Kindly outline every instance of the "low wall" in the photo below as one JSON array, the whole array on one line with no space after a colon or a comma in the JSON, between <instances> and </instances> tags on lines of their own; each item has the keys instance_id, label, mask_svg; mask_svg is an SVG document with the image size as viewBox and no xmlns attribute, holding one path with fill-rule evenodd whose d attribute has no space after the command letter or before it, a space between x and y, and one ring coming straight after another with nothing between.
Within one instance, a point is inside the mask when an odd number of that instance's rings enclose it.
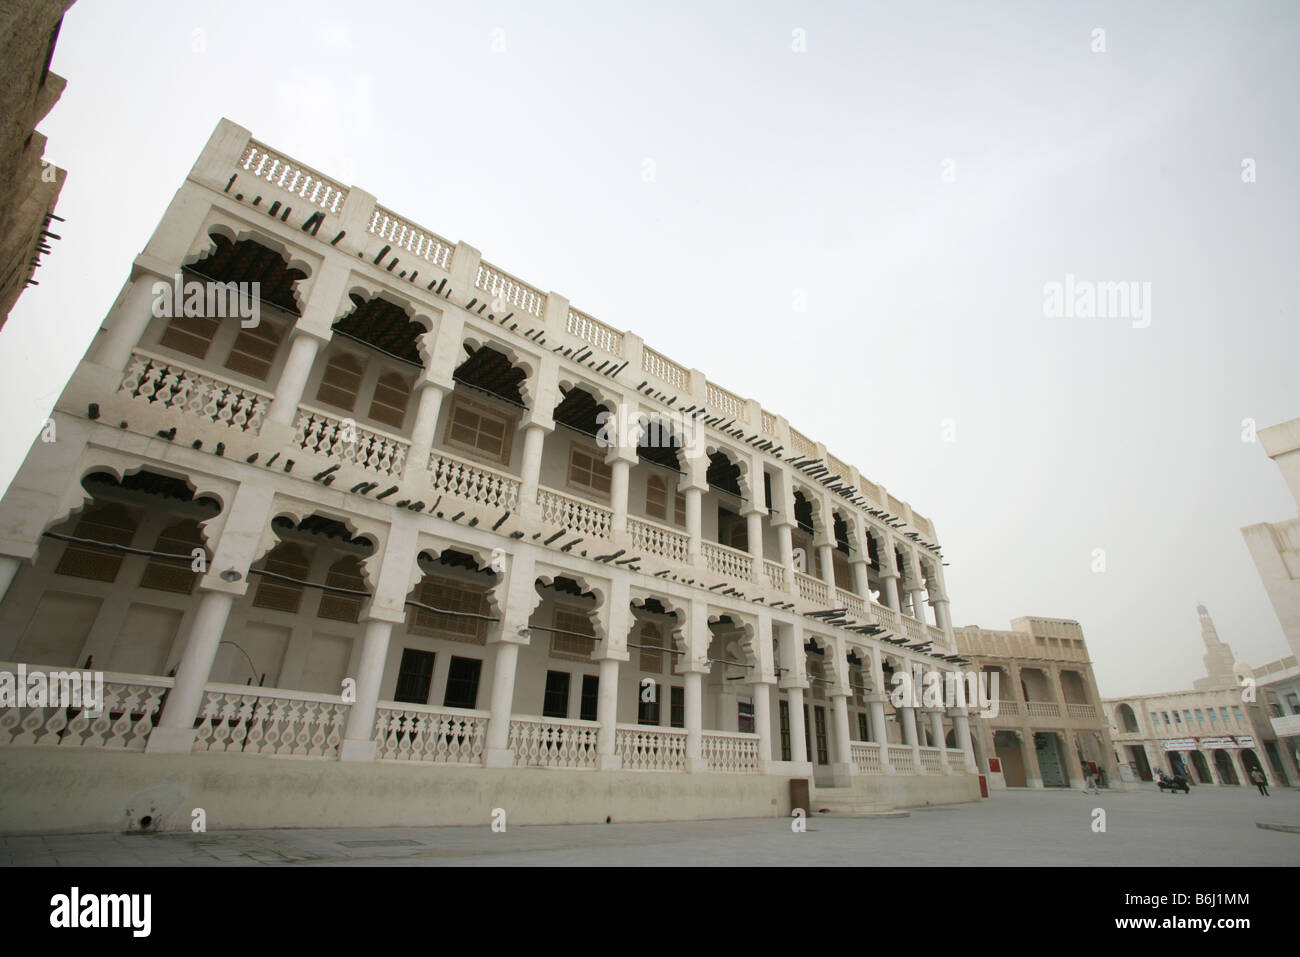
<instances>
[{"instance_id":1,"label":"low wall","mask_svg":"<svg viewBox=\"0 0 1300 957\"><path fill-rule=\"evenodd\" d=\"M194 808L204 809L207 830L288 827L348 827L490 825L495 807L505 810L507 824L601 823L608 817L621 822L788 816L790 811L788 778L778 776L515 769L299 760L229 754L173 755L0 748L0 835L136 831L147 815L153 831L190 830Z\"/></svg>"},{"instance_id":2,"label":"low wall","mask_svg":"<svg viewBox=\"0 0 1300 957\"><path fill-rule=\"evenodd\" d=\"M847 799L865 804L879 804L902 808L977 801L981 799L978 778L972 774L944 775L871 775L855 775L850 786L841 788L816 788L811 797L815 811L817 796L835 797L838 801Z\"/></svg>"}]
</instances>

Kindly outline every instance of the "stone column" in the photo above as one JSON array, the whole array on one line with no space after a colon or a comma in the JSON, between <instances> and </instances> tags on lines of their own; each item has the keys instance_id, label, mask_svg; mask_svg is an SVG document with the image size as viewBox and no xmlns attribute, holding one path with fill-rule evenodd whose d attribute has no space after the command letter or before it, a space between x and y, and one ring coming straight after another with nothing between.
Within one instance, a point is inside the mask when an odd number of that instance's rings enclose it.
<instances>
[{"instance_id":1,"label":"stone column","mask_svg":"<svg viewBox=\"0 0 1300 957\"><path fill-rule=\"evenodd\" d=\"M611 476L612 537L617 540L625 537L627 530L629 487L629 481L632 462L622 449L614 449L607 460L611 468ZM672 510L672 504L670 500L667 507ZM631 455L636 456L634 450Z\"/></svg>"},{"instance_id":2,"label":"stone column","mask_svg":"<svg viewBox=\"0 0 1300 957\"><path fill-rule=\"evenodd\" d=\"M870 715L870 729L873 742L880 746L880 756L883 772L889 774L894 773L889 761L887 725L884 707L885 695L873 692L867 699Z\"/></svg>"},{"instance_id":3,"label":"stone column","mask_svg":"<svg viewBox=\"0 0 1300 957\"><path fill-rule=\"evenodd\" d=\"M490 700L491 716L488 723L484 760L485 766L492 768L506 768L514 766L514 754L509 745L509 733L518 656L519 636L508 636L503 628L497 642L493 682Z\"/></svg>"},{"instance_id":4,"label":"stone column","mask_svg":"<svg viewBox=\"0 0 1300 957\"><path fill-rule=\"evenodd\" d=\"M700 488L687 486L684 493L686 512L686 528L689 539L688 551L692 565L700 561L702 535L702 492Z\"/></svg>"},{"instance_id":5,"label":"stone column","mask_svg":"<svg viewBox=\"0 0 1300 957\"><path fill-rule=\"evenodd\" d=\"M870 602L870 591L866 559L862 557L854 559L851 564L853 579L853 591L867 602Z\"/></svg>"},{"instance_id":6,"label":"stone column","mask_svg":"<svg viewBox=\"0 0 1300 957\"><path fill-rule=\"evenodd\" d=\"M882 598L887 606L901 614L902 610L898 580L899 576L897 571L893 569L892 564L888 556L881 556L883 589Z\"/></svg>"},{"instance_id":7,"label":"stone column","mask_svg":"<svg viewBox=\"0 0 1300 957\"><path fill-rule=\"evenodd\" d=\"M794 571L792 532L792 525L787 521L778 520L773 523L777 533L778 545L778 559L784 570L785 582L785 591L793 594L797 593L793 575Z\"/></svg>"},{"instance_id":8,"label":"stone column","mask_svg":"<svg viewBox=\"0 0 1300 957\"><path fill-rule=\"evenodd\" d=\"M836 607L836 585L833 560L834 549L831 544L824 542L816 545L821 573L821 579L828 584L830 591L830 607Z\"/></svg>"},{"instance_id":9,"label":"stone column","mask_svg":"<svg viewBox=\"0 0 1300 957\"><path fill-rule=\"evenodd\" d=\"M926 622L925 611L925 593L923 588L919 587L913 587L910 591L912 617L924 624Z\"/></svg>"},{"instance_id":10,"label":"stone column","mask_svg":"<svg viewBox=\"0 0 1300 957\"><path fill-rule=\"evenodd\" d=\"M538 512L538 494L544 442L546 435L553 429L550 424L537 421L527 422L525 427L524 444L521 461L520 508L521 513L528 516L536 516Z\"/></svg>"},{"instance_id":11,"label":"stone column","mask_svg":"<svg viewBox=\"0 0 1300 957\"><path fill-rule=\"evenodd\" d=\"M393 622L372 618L366 622L359 662L355 701L349 710L339 757L341 761L373 761L375 756L375 722L381 682L387 658Z\"/></svg>"},{"instance_id":12,"label":"stone column","mask_svg":"<svg viewBox=\"0 0 1300 957\"><path fill-rule=\"evenodd\" d=\"M1062 732L1061 739L1067 752L1066 759L1066 767L1070 788L1083 789L1086 785L1086 773L1078 744L1077 732Z\"/></svg>"},{"instance_id":13,"label":"stone column","mask_svg":"<svg viewBox=\"0 0 1300 957\"><path fill-rule=\"evenodd\" d=\"M702 757L702 673L692 670L685 673L684 703L685 707L685 721L687 732L687 740L686 745L688 769L693 772L708 772L708 762Z\"/></svg>"},{"instance_id":14,"label":"stone column","mask_svg":"<svg viewBox=\"0 0 1300 957\"><path fill-rule=\"evenodd\" d=\"M1018 732L1021 738L1022 758L1025 768L1027 787L1040 789L1044 788L1044 784L1041 771L1038 764L1036 748L1034 743L1032 731L1023 729Z\"/></svg>"},{"instance_id":15,"label":"stone column","mask_svg":"<svg viewBox=\"0 0 1300 957\"><path fill-rule=\"evenodd\" d=\"M403 477L406 482L418 481L418 474L429 470L429 459L434 444L436 427L442 403L445 397L451 390L446 386L426 378L420 381L417 411L412 432L411 446L407 456Z\"/></svg>"},{"instance_id":16,"label":"stone column","mask_svg":"<svg viewBox=\"0 0 1300 957\"><path fill-rule=\"evenodd\" d=\"M953 721L955 744L964 752L966 768L972 773L977 773L979 769L974 752L974 748L967 708L954 708L949 711Z\"/></svg>"},{"instance_id":17,"label":"stone column","mask_svg":"<svg viewBox=\"0 0 1300 957\"><path fill-rule=\"evenodd\" d=\"M174 277L164 277L141 270L134 278L124 296L121 306L110 315L91 346L88 358L93 363L118 371L125 370L132 351L145 332L153 316L153 304L156 298L153 288L155 283L162 283L170 288L174 285Z\"/></svg>"},{"instance_id":18,"label":"stone column","mask_svg":"<svg viewBox=\"0 0 1300 957\"><path fill-rule=\"evenodd\" d=\"M773 760L771 712L771 683L766 681L753 682L752 688L754 711L755 728L759 737L758 746L760 769L765 770Z\"/></svg>"},{"instance_id":19,"label":"stone column","mask_svg":"<svg viewBox=\"0 0 1300 957\"><path fill-rule=\"evenodd\" d=\"M931 736L933 740L933 746L944 752L941 756L941 765L944 773L951 773L948 765L946 751L946 742L943 724L943 713L941 709L933 709L928 711L930 723Z\"/></svg>"},{"instance_id":20,"label":"stone column","mask_svg":"<svg viewBox=\"0 0 1300 957\"><path fill-rule=\"evenodd\" d=\"M787 688L788 706L790 717L791 752L792 763L800 765L808 765L810 760L807 751L807 734L805 725L804 704L804 688L795 686ZM812 773L810 769L806 773Z\"/></svg>"},{"instance_id":21,"label":"stone column","mask_svg":"<svg viewBox=\"0 0 1300 957\"><path fill-rule=\"evenodd\" d=\"M600 770L621 770L621 759L616 749L618 686L620 663L618 659L606 657L599 660L599 677L597 711L597 719L600 724L598 743L599 766Z\"/></svg>"},{"instance_id":22,"label":"stone column","mask_svg":"<svg viewBox=\"0 0 1300 957\"><path fill-rule=\"evenodd\" d=\"M275 387L275 397L272 402L264 423L274 423L291 428L316 358L322 343L315 335L297 328L292 334L289 352Z\"/></svg>"},{"instance_id":23,"label":"stone column","mask_svg":"<svg viewBox=\"0 0 1300 957\"><path fill-rule=\"evenodd\" d=\"M756 580L764 573L764 560L762 526L762 517L766 512L757 508L752 508L746 512L748 551L754 562L754 569Z\"/></svg>"},{"instance_id":24,"label":"stone column","mask_svg":"<svg viewBox=\"0 0 1300 957\"><path fill-rule=\"evenodd\" d=\"M174 681L158 724L151 732L146 750L157 753L190 753L195 740L194 726L202 701L203 694L233 602L234 594L226 591L202 590L199 605L194 616Z\"/></svg>"},{"instance_id":25,"label":"stone column","mask_svg":"<svg viewBox=\"0 0 1300 957\"><path fill-rule=\"evenodd\" d=\"M0 556L0 602L2 602L7 592L22 564L21 560L14 556Z\"/></svg>"},{"instance_id":26,"label":"stone column","mask_svg":"<svg viewBox=\"0 0 1300 957\"><path fill-rule=\"evenodd\" d=\"M847 701L847 696L838 688L831 697L835 734L833 753L833 777L837 785L847 785L851 777L857 774L858 769L852 758L850 731Z\"/></svg>"}]
</instances>

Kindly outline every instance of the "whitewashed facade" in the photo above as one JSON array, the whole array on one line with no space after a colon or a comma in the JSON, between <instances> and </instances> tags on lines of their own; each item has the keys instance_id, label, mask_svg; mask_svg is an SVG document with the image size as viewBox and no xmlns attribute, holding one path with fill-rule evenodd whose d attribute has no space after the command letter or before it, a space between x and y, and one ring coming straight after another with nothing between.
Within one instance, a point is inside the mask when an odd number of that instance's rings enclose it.
<instances>
[{"instance_id":1,"label":"whitewashed facade","mask_svg":"<svg viewBox=\"0 0 1300 957\"><path fill-rule=\"evenodd\" d=\"M327 761L801 777L827 788L869 777L914 777L918 785L974 773L966 709L892 707L885 693L890 672L957 668L941 560L932 523L773 413L485 260L473 246L449 241L253 139L248 131L223 120L132 268L130 277L0 506L0 661L107 671L109 708L98 721L48 708L8 709L0 720L0 746L142 751L149 755L239 754ZM155 284L172 284L259 282L259 319L165 316ZM601 411L631 426L603 443Z\"/></svg>"}]
</instances>

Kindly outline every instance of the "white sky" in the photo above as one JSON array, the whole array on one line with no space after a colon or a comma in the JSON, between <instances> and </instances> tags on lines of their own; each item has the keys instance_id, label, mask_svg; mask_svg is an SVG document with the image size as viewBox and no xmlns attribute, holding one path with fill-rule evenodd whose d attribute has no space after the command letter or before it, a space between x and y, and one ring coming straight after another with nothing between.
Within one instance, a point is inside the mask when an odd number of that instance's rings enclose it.
<instances>
[{"instance_id":1,"label":"white sky","mask_svg":"<svg viewBox=\"0 0 1300 957\"><path fill-rule=\"evenodd\" d=\"M62 238L0 333L0 398L11 440L0 451L0 483L7 484L174 192L223 114L287 155L377 195L382 203L619 328L778 414L936 521L956 623L1001 628L1023 613L1079 619L1105 696L1186 688L1202 672L1195 602L1206 602L1224 639L1255 665L1290 653L1238 529L1294 516L1295 505L1261 446L1240 441L1244 417L1265 426L1299 416L1297 304L1299 17L1294 3L944 3L526 4L169 2L78 3L67 13L52 67L69 86L40 129L50 137L46 157L70 171L58 208ZM1042 286L1070 273L1082 280L1151 282L1152 324L1141 330L1125 319L1045 319ZM1242 184L1241 161L1256 160L1258 183ZM1107 572L1092 572L1092 549L1106 549ZM1106 30L1106 53L1090 52L1096 27ZM806 53L792 52L793 30L806 31ZM492 52L493 30L504 30L505 52Z\"/></svg>"}]
</instances>

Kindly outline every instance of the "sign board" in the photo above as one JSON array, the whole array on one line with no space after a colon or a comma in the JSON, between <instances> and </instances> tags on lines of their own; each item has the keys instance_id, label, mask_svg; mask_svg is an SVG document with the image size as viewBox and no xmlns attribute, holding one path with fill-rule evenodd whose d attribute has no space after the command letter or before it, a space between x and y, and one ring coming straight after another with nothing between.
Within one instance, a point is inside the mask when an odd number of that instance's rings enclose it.
<instances>
[{"instance_id":1,"label":"sign board","mask_svg":"<svg viewBox=\"0 0 1300 957\"><path fill-rule=\"evenodd\" d=\"M1216 749L1234 748L1239 747L1232 737L1206 737L1198 739L1202 749Z\"/></svg>"},{"instance_id":2,"label":"sign board","mask_svg":"<svg viewBox=\"0 0 1300 957\"><path fill-rule=\"evenodd\" d=\"M1195 739L1187 738L1185 739L1179 739L1167 740L1163 742L1163 750L1167 752L1172 751L1181 751L1196 750L1197 744Z\"/></svg>"},{"instance_id":3,"label":"sign board","mask_svg":"<svg viewBox=\"0 0 1300 957\"><path fill-rule=\"evenodd\" d=\"M991 773L1001 773L1000 758L995 757L988 758L989 769Z\"/></svg>"},{"instance_id":4,"label":"sign board","mask_svg":"<svg viewBox=\"0 0 1300 957\"><path fill-rule=\"evenodd\" d=\"M1250 736L1234 736L1237 747L1244 748L1253 748L1256 746L1254 738Z\"/></svg>"}]
</instances>

